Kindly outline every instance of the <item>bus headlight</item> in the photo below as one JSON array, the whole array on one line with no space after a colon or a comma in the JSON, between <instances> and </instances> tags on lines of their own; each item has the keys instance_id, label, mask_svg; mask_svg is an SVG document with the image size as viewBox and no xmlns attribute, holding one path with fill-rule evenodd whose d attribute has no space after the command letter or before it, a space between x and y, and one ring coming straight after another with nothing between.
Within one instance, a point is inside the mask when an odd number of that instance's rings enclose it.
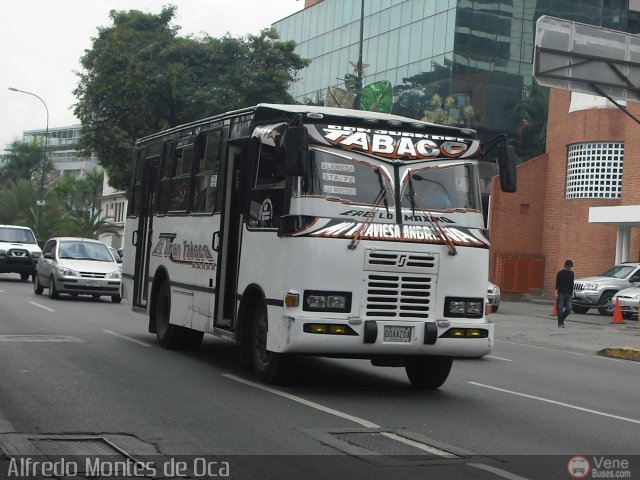
<instances>
[{"instance_id":1,"label":"bus headlight","mask_svg":"<svg viewBox=\"0 0 640 480\"><path fill-rule=\"evenodd\" d=\"M303 311L318 311L335 312L348 313L351 309L351 292L345 292L311 291L305 290L303 297Z\"/></svg>"},{"instance_id":2,"label":"bus headlight","mask_svg":"<svg viewBox=\"0 0 640 480\"><path fill-rule=\"evenodd\" d=\"M445 297L444 316L451 317L481 318L483 314L484 300L481 298L465 298Z\"/></svg>"}]
</instances>

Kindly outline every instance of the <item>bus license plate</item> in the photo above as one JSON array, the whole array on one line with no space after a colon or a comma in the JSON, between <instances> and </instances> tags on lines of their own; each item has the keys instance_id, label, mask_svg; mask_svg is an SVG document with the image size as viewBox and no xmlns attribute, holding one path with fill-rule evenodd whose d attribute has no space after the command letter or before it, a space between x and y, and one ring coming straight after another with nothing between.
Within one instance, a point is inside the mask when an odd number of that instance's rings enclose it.
<instances>
[{"instance_id":1,"label":"bus license plate","mask_svg":"<svg viewBox=\"0 0 640 480\"><path fill-rule=\"evenodd\" d=\"M412 327L398 326L384 326L384 342L411 342Z\"/></svg>"}]
</instances>

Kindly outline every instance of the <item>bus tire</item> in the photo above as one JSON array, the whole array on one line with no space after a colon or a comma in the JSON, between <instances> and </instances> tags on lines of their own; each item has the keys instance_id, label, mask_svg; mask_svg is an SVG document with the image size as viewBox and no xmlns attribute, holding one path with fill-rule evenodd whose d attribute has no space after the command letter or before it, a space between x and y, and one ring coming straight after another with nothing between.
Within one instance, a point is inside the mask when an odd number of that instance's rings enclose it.
<instances>
[{"instance_id":1,"label":"bus tire","mask_svg":"<svg viewBox=\"0 0 640 480\"><path fill-rule=\"evenodd\" d=\"M197 331L176 325L170 324L171 296L169 282L165 280L161 285L156 296L155 311L154 317L158 342L162 348L176 350L193 350L199 347L203 338L203 332Z\"/></svg>"},{"instance_id":2,"label":"bus tire","mask_svg":"<svg viewBox=\"0 0 640 480\"><path fill-rule=\"evenodd\" d=\"M405 360L405 367L406 373L411 383L414 388L423 390L436 389L443 385L449 375L453 361L452 357L440 356L418 356L414 357L407 357Z\"/></svg>"},{"instance_id":3,"label":"bus tire","mask_svg":"<svg viewBox=\"0 0 640 480\"><path fill-rule=\"evenodd\" d=\"M255 312L251 322L249 336L249 347L251 355L251 360L255 376L262 382L269 384L280 384L285 383L291 379L291 360L288 355L267 351L267 341L268 323L266 307L263 306Z\"/></svg>"}]
</instances>

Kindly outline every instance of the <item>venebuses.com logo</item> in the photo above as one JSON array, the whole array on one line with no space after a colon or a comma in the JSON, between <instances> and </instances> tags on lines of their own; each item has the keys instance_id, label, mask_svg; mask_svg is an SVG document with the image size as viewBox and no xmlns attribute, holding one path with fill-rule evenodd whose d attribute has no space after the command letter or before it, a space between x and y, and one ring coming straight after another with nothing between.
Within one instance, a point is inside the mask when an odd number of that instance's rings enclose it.
<instances>
[{"instance_id":1,"label":"venebuses.com logo","mask_svg":"<svg viewBox=\"0 0 640 480\"><path fill-rule=\"evenodd\" d=\"M595 456L588 458L584 456L574 456L569 459L567 466L567 470L571 478L580 479L591 478L628 479L632 478L629 459L621 458L612 458L601 456Z\"/></svg>"}]
</instances>

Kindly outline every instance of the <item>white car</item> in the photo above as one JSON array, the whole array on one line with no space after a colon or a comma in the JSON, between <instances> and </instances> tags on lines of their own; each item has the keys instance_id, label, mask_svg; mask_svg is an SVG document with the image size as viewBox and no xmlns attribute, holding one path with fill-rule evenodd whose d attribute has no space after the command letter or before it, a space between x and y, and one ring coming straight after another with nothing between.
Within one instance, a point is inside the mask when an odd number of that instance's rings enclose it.
<instances>
[{"instance_id":1,"label":"white car","mask_svg":"<svg viewBox=\"0 0 640 480\"><path fill-rule=\"evenodd\" d=\"M42 254L36 266L36 273L34 283L34 290L36 294L41 294L45 288L49 288L49 297L56 300L61 293L76 295L90 295L96 298L103 296L110 296L113 303L120 303L121 270L107 246L98 240L74 237L54 237L47 241Z\"/></svg>"},{"instance_id":2,"label":"white car","mask_svg":"<svg viewBox=\"0 0 640 480\"><path fill-rule=\"evenodd\" d=\"M492 306L492 313L497 312L500 303L501 293L500 288L496 285L491 282L488 282L487 297L487 303Z\"/></svg>"},{"instance_id":3,"label":"white car","mask_svg":"<svg viewBox=\"0 0 640 480\"><path fill-rule=\"evenodd\" d=\"M616 301L619 300L620 309L624 317L629 318L633 317L633 318L637 317L640 303L640 287L630 287L616 292L612 299L612 304L615 308Z\"/></svg>"},{"instance_id":4,"label":"white car","mask_svg":"<svg viewBox=\"0 0 640 480\"><path fill-rule=\"evenodd\" d=\"M36 262L41 254L41 250L31 229L27 227L11 225L0 225L0 273L18 273L23 281L25 281L34 274Z\"/></svg>"}]
</instances>

